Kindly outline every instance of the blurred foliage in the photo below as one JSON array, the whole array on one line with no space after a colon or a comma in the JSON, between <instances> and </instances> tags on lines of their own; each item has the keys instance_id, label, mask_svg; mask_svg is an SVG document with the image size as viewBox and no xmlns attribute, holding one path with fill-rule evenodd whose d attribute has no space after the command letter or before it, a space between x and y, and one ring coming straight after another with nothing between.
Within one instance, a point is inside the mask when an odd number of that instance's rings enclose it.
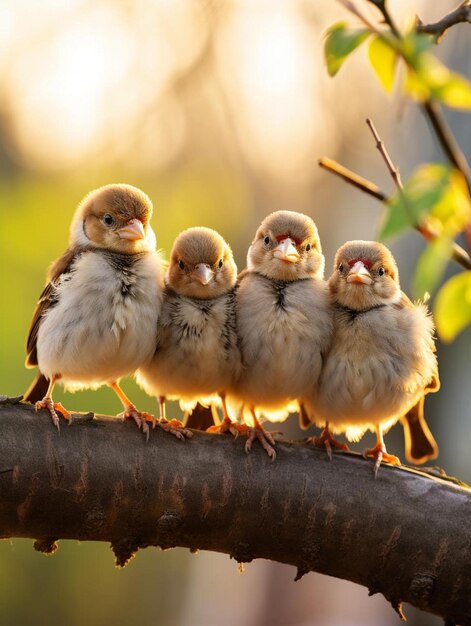
<instances>
[{"instance_id":1,"label":"blurred foliage","mask_svg":"<svg viewBox=\"0 0 471 626\"><path fill-rule=\"evenodd\" d=\"M421 229L425 232L434 233L434 238L419 259L413 280L414 297L419 298L434 290L442 278L451 255L453 239L471 222L471 205L465 181L461 173L457 170L442 164L429 163L419 166L406 183L403 190L399 190L389 201L384 220L380 230L380 238L384 239L398 234L412 227Z\"/></svg>"},{"instance_id":2,"label":"blurred foliage","mask_svg":"<svg viewBox=\"0 0 471 626\"><path fill-rule=\"evenodd\" d=\"M451 107L471 110L471 83L463 77L452 72L435 57L429 50L434 43L434 39L428 35L417 33L413 31L404 37L399 52L407 65L404 87L406 93L418 101L424 101L430 99L435 99Z\"/></svg>"},{"instance_id":3,"label":"blurred foliage","mask_svg":"<svg viewBox=\"0 0 471 626\"><path fill-rule=\"evenodd\" d=\"M382 0L380 8L386 24L386 30L378 30L353 7L347 7L366 24L367 28L353 29L345 22L339 22L327 29L324 50L328 74L334 76L350 54L372 35L368 50L369 62L383 89L392 92L399 58L405 65L403 93L420 102L436 101L458 109L471 110L471 83L465 78L451 71L430 52L437 40L429 35L418 33L414 27L404 35L399 34L388 13L386 3ZM442 279L451 256L454 239L471 225L471 199L466 180L460 171L442 164L430 163L419 166L405 184L388 202L379 237L383 239L396 235L412 227L420 230L430 242L418 260L413 279L413 293L416 298L424 297L434 290ZM450 341L471 321L469 310L469 277L467 272L450 280L438 294L435 313L438 332L443 340Z\"/></svg>"},{"instance_id":4,"label":"blurred foliage","mask_svg":"<svg viewBox=\"0 0 471 626\"><path fill-rule=\"evenodd\" d=\"M450 183L452 169L440 164L426 164L418 168L406 183L403 190L399 190L392 198L388 204L385 218L380 230L380 238L384 239L396 235L411 227L417 227L424 223L426 217L442 204Z\"/></svg>"},{"instance_id":5,"label":"blurred foliage","mask_svg":"<svg viewBox=\"0 0 471 626\"><path fill-rule=\"evenodd\" d=\"M439 293L436 300L435 312L437 327L441 337L445 341L450 341L454 339L458 333L462 331L467 325L471 324L471 271L467 271L456 275L447 281Z\"/></svg>"}]
</instances>

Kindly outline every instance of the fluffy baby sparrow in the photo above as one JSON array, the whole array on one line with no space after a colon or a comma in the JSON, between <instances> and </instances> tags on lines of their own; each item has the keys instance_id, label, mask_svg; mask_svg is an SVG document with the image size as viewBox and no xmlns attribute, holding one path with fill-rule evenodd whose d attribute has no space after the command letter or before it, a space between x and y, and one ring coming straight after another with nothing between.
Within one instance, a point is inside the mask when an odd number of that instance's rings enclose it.
<instances>
[{"instance_id":1,"label":"fluffy baby sparrow","mask_svg":"<svg viewBox=\"0 0 471 626\"><path fill-rule=\"evenodd\" d=\"M303 214L287 211L278 211L270 215L262 222L248 251L247 270L241 274L236 294L236 319L244 369L230 399L242 403L251 416L255 428L250 429L246 449L250 450L253 441L257 438L270 457L275 459L274 441L272 435L263 428L258 418L262 415L273 422L285 418L296 401L303 398L316 382L321 370L322 354L329 346L332 327L327 286L323 280L324 260L316 227L312 219Z\"/></svg>"},{"instance_id":2,"label":"fluffy baby sparrow","mask_svg":"<svg viewBox=\"0 0 471 626\"><path fill-rule=\"evenodd\" d=\"M234 293L237 270L230 247L218 233L208 228L196 227L182 232L177 238L172 249L169 268L167 274L155 352L152 360L140 368L137 374L137 381L147 393L158 397L161 420L165 422L165 398L180 400L182 408L193 408L198 401L211 404L221 399L224 413L224 420L219 428L221 432L229 430L236 434L236 425L232 423L227 411L225 397L226 391L239 376L241 364L235 328Z\"/></svg>"},{"instance_id":3,"label":"fluffy baby sparrow","mask_svg":"<svg viewBox=\"0 0 471 626\"><path fill-rule=\"evenodd\" d=\"M329 286L332 298L335 329L331 347L326 355L319 383L306 407L308 413L313 421L325 420L323 433L317 444L328 445L335 442L329 432L345 432L349 440L358 440L366 430L375 431L377 439L376 446L363 454L375 458L375 475L382 460L397 464L400 460L387 453L382 435L402 417L406 416L406 441L408 458L420 457L421 462L437 455L438 448L423 418L424 393L439 390L439 381L433 334L433 322L425 306L421 304L413 305L400 288L397 266L391 252L381 243L354 240L345 244L338 250Z\"/></svg>"},{"instance_id":4,"label":"fluffy baby sparrow","mask_svg":"<svg viewBox=\"0 0 471 626\"><path fill-rule=\"evenodd\" d=\"M149 223L152 213L152 202L142 191L129 185L112 184L100 188L87 195L77 208L71 226L69 249L49 268L47 284L35 309L27 342L27 367L39 366L39 377L26 394L25 399L31 401L37 400L36 407L48 410L55 425L59 428L58 409L65 418L69 414L61 405L53 402L52 391L56 382L63 384L66 390L93 388L106 384L116 392L124 407L124 417L131 418L148 434L147 415L138 411L119 386L119 379L133 372L151 357L154 349L161 302L163 276L160 259L155 250L155 236ZM44 376L49 382L44 394ZM44 396L38 399L37 393L42 390Z\"/></svg>"}]
</instances>

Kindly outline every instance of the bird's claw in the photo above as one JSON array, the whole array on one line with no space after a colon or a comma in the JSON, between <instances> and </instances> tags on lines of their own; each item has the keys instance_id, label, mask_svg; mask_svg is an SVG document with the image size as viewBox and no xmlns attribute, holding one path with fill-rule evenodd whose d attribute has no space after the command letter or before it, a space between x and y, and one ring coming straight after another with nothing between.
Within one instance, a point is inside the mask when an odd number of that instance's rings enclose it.
<instances>
[{"instance_id":1,"label":"bird's claw","mask_svg":"<svg viewBox=\"0 0 471 626\"><path fill-rule=\"evenodd\" d=\"M58 416L57 411L62 415L64 419L68 420L70 416L70 412L65 409L61 403L57 403L53 402L52 398L47 397L42 400L35 402L35 410L37 411L42 409L46 409L49 413L51 417L53 424L57 429L60 433L60 421Z\"/></svg>"},{"instance_id":2,"label":"bird's claw","mask_svg":"<svg viewBox=\"0 0 471 626\"><path fill-rule=\"evenodd\" d=\"M155 422L154 416L146 412L142 412L137 410L134 406L130 406L122 413L117 417L121 417L125 419L132 419L145 436L147 442L149 439L149 435L150 431L149 427L148 422Z\"/></svg>"},{"instance_id":3,"label":"bird's claw","mask_svg":"<svg viewBox=\"0 0 471 626\"><path fill-rule=\"evenodd\" d=\"M276 453L274 448L275 442L273 434L265 430L263 427L259 426L260 427L247 427L246 434L249 436L245 445L245 449L246 453L250 452L252 447L252 443L256 440L258 440L263 448L271 459L273 462L276 458Z\"/></svg>"},{"instance_id":4,"label":"bird's claw","mask_svg":"<svg viewBox=\"0 0 471 626\"><path fill-rule=\"evenodd\" d=\"M164 419L166 418L162 418L153 422L153 428L158 427L167 432L173 435L182 442L185 438L189 438L193 437L193 432L183 426L182 422L176 419L170 420Z\"/></svg>"},{"instance_id":5,"label":"bird's claw","mask_svg":"<svg viewBox=\"0 0 471 626\"><path fill-rule=\"evenodd\" d=\"M348 445L335 439L329 431L324 429L320 437L310 437L306 439L306 443L312 444L320 448L325 448L327 454L330 461L332 461L332 448L337 449L344 451L350 451Z\"/></svg>"},{"instance_id":6,"label":"bird's claw","mask_svg":"<svg viewBox=\"0 0 471 626\"><path fill-rule=\"evenodd\" d=\"M246 434L248 429L247 425L240 425L235 423L229 418L224 418L221 424L212 426L207 429L207 432L214 434L223 434L229 432L232 434L236 440L240 434Z\"/></svg>"},{"instance_id":7,"label":"bird's claw","mask_svg":"<svg viewBox=\"0 0 471 626\"><path fill-rule=\"evenodd\" d=\"M381 464L383 461L389 463L393 465L401 465L400 459L396 456L388 453L385 446L381 444L376 444L374 448L364 450L363 455L365 459L369 458L373 458L375 460L374 471L375 479L377 476L377 474Z\"/></svg>"}]
</instances>

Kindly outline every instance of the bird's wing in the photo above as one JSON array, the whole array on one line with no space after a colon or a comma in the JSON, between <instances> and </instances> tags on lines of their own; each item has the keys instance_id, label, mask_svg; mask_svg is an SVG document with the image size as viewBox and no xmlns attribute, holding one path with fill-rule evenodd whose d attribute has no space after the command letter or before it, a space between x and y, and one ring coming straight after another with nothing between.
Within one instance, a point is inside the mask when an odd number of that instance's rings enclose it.
<instances>
[{"instance_id":1,"label":"bird's wing","mask_svg":"<svg viewBox=\"0 0 471 626\"><path fill-rule=\"evenodd\" d=\"M436 392L440 389L440 382L438 370L438 365L436 364L430 380L427 384L424 390L424 394ZM399 302L394 306L399 309L415 309L416 305L412 302L404 292L401 292L401 298ZM433 351L435 352L435 346L432 347Z\"/></svg>"},{"instance_id":2,"label":"bird's wing","mask_svg":"<svg viewBox=\"0 0 471 626\"><path fill-rule=\"evenodd\" d=\"M33 315L28 335L26 349L27 354L26 363L26 367L33 367L38 365L37 354L37 341L38 333L42 318L46 311L52 307L57 301L55 290L63 275L69 273L74 262L77 257L83 250L75 248L68 250L52 264L48 272L47 283L36 305Z\"/></svg>"}]
</instances>

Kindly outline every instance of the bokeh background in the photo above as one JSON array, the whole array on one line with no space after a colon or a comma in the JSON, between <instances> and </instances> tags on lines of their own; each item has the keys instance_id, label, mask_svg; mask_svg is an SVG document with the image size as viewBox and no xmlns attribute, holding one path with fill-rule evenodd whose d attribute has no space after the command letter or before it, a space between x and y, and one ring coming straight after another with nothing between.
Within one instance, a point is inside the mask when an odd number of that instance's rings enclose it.
<instances>
[{"instance_id":1,"label":"bokeh background","mask_svg":"<svg viewBox=\"0 0 471 626\"><path fill-rule=\"evenodd\" d=\"M310 214L318 224L330 274L335 251L346 239L375 237L383 210L378 203L317 168L317 158L330 155L392 192L392 185L363 120L371 116L406 179L418 162L442 159L440 151L417 106L380 90L368 66L364 49L356 52L334 80L328 78L322 56L323 31L334 21L350 17L334 0L41 0L0 1L0 264L2 289L0 315L0 392L14 396L24 391L34 374L24 369L24 346L33 307L42 288L47 265L67 247L69 223L76 204L90 189L111 182L127 182L143 188L155 202L153 224L160 246L167 254L179 230L196 224L216 228L231 243L240 270L244 267L247 248L260 220L272 210L291 209ZM108 545L64 541L52 559L32 551L32 540L0 541L0 622L1 626L60 623L70 626L113 624L117 626L161 624L165 626L231 625L396 625L400 621L383 597L368 598L367 589L311 573L295 584L293 568L262 561L247 565L243 575L228 557L209 553L192 554L180 548L164 553L151 548L138 554L126 569L116 571ZM469 361L471 334L470 328L451 345L439 345L442 391L427 398L427 416L441 449L439 462L449 473L471 483L471 394ZM471 75L471 27L461 24L444 38L437 55L454 69ZM399 23L404 24L416 14L429 23L453 8L457 1L394 0L389 3ZM68 408L115 414L121 410L113 393L105 388L94 393L56 394ZM404 290L409 291L413 266L424 244L419 235L412 233L390 243L398 261ZM445 112L467 155L471 158L471 123L464 113ZM155 412L155 403L128 380L124 387L141 408ZM438 625L439 620L405 607L410 625ZM388 449L403 456L402 431L399 425L387 436ZM283 428L288 436L301 437L294 418ZM364 9L375 20L373 8Z\"/></svg>"}]
</instances>

